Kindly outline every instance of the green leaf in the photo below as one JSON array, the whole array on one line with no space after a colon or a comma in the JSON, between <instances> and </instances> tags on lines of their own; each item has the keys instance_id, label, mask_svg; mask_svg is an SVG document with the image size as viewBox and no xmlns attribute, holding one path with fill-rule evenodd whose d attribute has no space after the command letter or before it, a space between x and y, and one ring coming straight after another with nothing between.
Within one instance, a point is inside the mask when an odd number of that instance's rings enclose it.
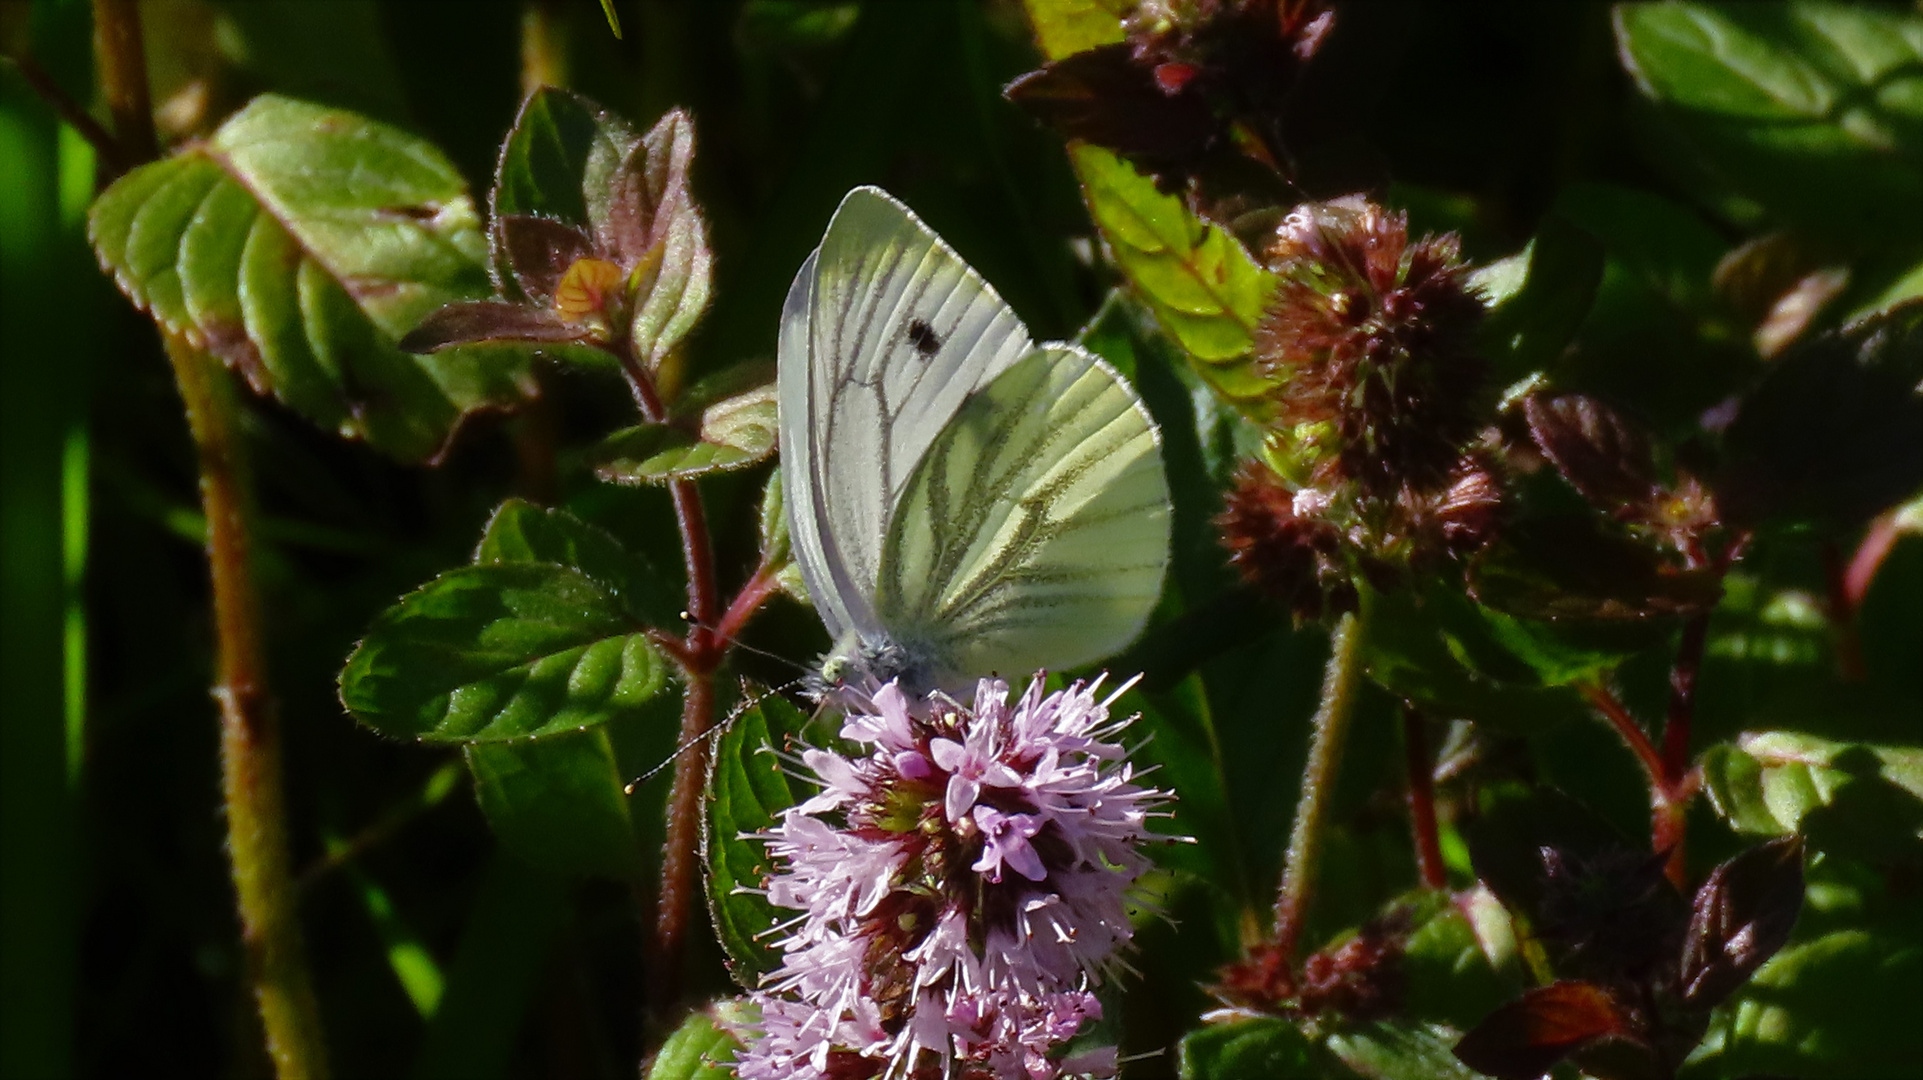
<instances>
[{"instance_id":1,"label":"green leaf","mask_svg":"<svg viewBox=\"0 0 1923 1080\"><path fill-rule=\"evenodd\" d=\"M1838 331L1799 341L1771 364L1763 378L1743 396L1725 437L1725 458L1714 485L1719 505L1729 520L1747 524L1816 522L1846 529L1913 496L1923 484L1923 399L1914 390L1923 380L1923 303L1912 303Z\"/></svg>"},{"instance_id":2,"label":"green leaf","mask_svg":"<svg viewBox=\"0 0 1923 1080\"><path fill-rule=\"evenodd\" d=\"M1364 589L1371 629L1364 651L1371 679L1435 717L1471 720L1523 733L1585 714L1580 698L1562 684L1564 675L1611 664L1609 652L1563 651L1559 627L1548 630L1480 607L1456 591L1437 585L1418 592L1408 587L1381 593Z\"/></svg>"},{"instance_id":3,"label":"green leaf","mask_svg":"<svg viewBox=\"0 0 1923 1080\"><path fill-rule=\"evenodd\" d=\"M486 742L548 735L600 724L635 710L666 686L668 666L612 593L578 571L551 565L527 563L474 566L452 570L408 596L378 617L340 675L342 701L358 720L387 735L433 742Z\"/></svg>"},{"instance_id":4,"label":"green leaf","mask_svg":"<svg viewBox=\"0 0 1923 1080\"><path fill-rule=\"evenodd\" d=\"M1613 17L1622 62L1663 122L1679 133L1715 178L1787 221L1845 233L1870 242L1915 243L1923 219L1923 18L1912 12L1859 5L1797 3L1619 3Z\"/></svg>"},{"instance_id":5,"label":"green leaf","mask_svg":"<svg viewBox=\"0 0 1923 1080\"><path fill-rule=\"evenodd\" d=\"M90 212L90 233L98 256L126 294L166 329L208 349L244 375L257 392L270 393L314 423L411 462L439 455L462 416L477 409L510 407L534 392L525 351L467 345L417 357L395 344L427 314L449 303L488 295L484 238L460 175L432 146L400 130L351 114L265 94L225 122L213 137L172 158L136 168L102 194Z\"/></svg>"},{"instance_id":6,"label":"green leaf","mask_svg":"<svg viewBox=\"0 0 1923 1080\"><path fill-rule=\"evenodd\" d=\"M659 485L752 466L768 458L775 448L777 412L775 387L771 384L709 406L700 414L698 434L677 423L646 424L624 429L609 436L595 450L597 477L612 483Z\"/></svg>"},{"instance_id":7,"label":"green leaf","mask_svg":"<svg viewBox=\"0 0 1923 1080\"><path fill-rule=\"evenodd\" d=\"M762 567L774 570L776 582L781 591L803 604L811 604L798 563L793 559L781 472L778 465L770 472L759 507L758 526Z\"/></svg>"},{"instance_id":8,"label":"green leaf","mask_svg":"<svg viewBox=\"0 0 1923 1080\"><path fill-rule=\"evenodd\" d=\"M476 564L528 562L554 564L580 572L620 600L624 609L638 620L653 626L676 625L684 602L678 583L665 577L646 558L625 548L612 534L561 509L546 509L516 497L503 502L490 520L473 558Z\"/></svg>"},{"instance_id":9,"label":"green leaf","mask_svg":"<svg viewBox=\"0 0 1923 1080\"><path fill-rule=\"evenodd\" d=\"M1464 1031L1481 1020L1484 1015L1522 990L1520 968L1511 952L1500 970L1493 964L1475 928L1449 893L1432 893L1423 898L1430 899L1433 913L1413 929L1406 942L1403 965L1407 980L1406 1016L1419 1021L1437 1021ZM1498 905L1492 905L1494 917L1507 918Z\"/></svg>"},{"instance_id":10,"label":"green leaf","mask_svg":"<svg viewBox=\"0 0 1923 1080\"><path fill-rule=\"evenodd\" d=\"M1726 1076L1779 1075L1820 1080L1871 1080L1912 1074L1923 1055L1923 1027L1913 1021L1923 1010L1923 919L1912 900L1902 918L1886 924L1838 931L1786 948L1765 965L1736 996L1730 1007L1719 1061Z\"/></svg>"},{"instance_id":11,"label":"green leaf","mask_svg":"<svg viewBox=\"0 0 1923 1080\"><path fill-rule=\"evenodd\" d=\"M773 867L762 842L747 837L774 825L782 812L797 802L777 755L783 740L799 731L808 718L778 695L768 694L730 720L716 743L707 780L707 812L703 849L709 909L732 976L745 988L755 988L759 977L778 966L781 957L764 934L790 913L772 906L763 894L742 889L761 889Z\"/></svg>"},{"instance_id":12,"label":"green leaf","mask_svg":"<svg viewBox=\"0 0 1923 1080\"><path fill-rule=\"evenodd\" d=\"M445 968L446 989L425 1035L411 1075L414 1080L504 1080L522 1022L546 964L551 940L569 918L570 906L565 879L530 868L504 854L495 855L481 882L452 960Z\"/></svg>"},{"instance_id":13,"label":"green leaf","mask_svg":"<svg viewBox=\"0 0 1923 1080\"><path fill-rule=\"evenodd\" d=\"M639 853L628 811L623 782L606 728L597 728L514 743L473 743L464 748L467 765L475 778L476 796L493 832L507 848L531 865L561 873L628 878L640 871Z\"/></svg>"},{"instance_id":14,"label":"green leaf","mask_svg":"<svg viewBox=\"0 0 1923 1080\"><path fill-rule=\"evenodd\" d=\"M1125 38L1121 18L1132 6L1128 0L1024 0L1039 47L1045 59L1054 60L1103 45L1119 42Z\"/></svg>"},{"instance_id":15,"label":"green leaf","mask_svg":"<svg viewBox=\"0 0 1923 1080\"><path fill-rule=\"evenodd\" d=\"M1721 593L1714 571L1670 568L1650 545L1600 528L1589 516L1563 515L1514 524L1498 542L1477 555L1470 569L1470 591L1477 602L1493 610L1526 619L1611 622L1631 622L1698 613L1714 607Z\"/></svg>"},{"instance_id":16,"label":"green leaf","mask_svg":"<svg viewBox=\"0 0 1923 1080\"><path fill-rule=\"evenodd\" d=\"M1802 834L1817 850L1880 862L1916 861L1923 852L1923 748L1842 743L1790 731L1743 734L1734 744L1712 747L1703 760L1704 786L1712 805L1736 830L1757 835Z\"/></svg>"},{"instance_id":17,"label":"green leaf","mask_svg":"<svg viewBox=\"0 0 1923 1080\"><path fill-rule=\"evenodd\" d=\"M1143 740L1136 757L1142 766L1154 766L1158 784L1176 791L1179 817L1173 828L1197 842L1159 846L1154 853L1158 864L1191 872L1214 889L1242 903L1247 900L1248 885L1237 821L1231 808L1218 737L1200 676L1192 673L1164 692L1149 694L1137 687L1122 696L1111 709L1111 717L1140 716L1131 728L1131 741Z\"/></svg>"},{"instance_id":18,"label":"green leaf","mask_svg":"<svg viewBox=\"0 0 1923 1080\"><path fill-rule=\"evenodd\" d=\"M1531 372L1551 365L1573 338L1589 310L1603 271L1603 250L1591 235L1552 215L1520 253L1480 269L1471 275L1471 283L1481 289L1490 311L1480 332L1483 351L1492 363L1492 383L1505 387Z\"/></svg>"},{"instance_id":19,"label":"green leaf","mask_svg":"<svg viewBox=\"0 0 1923 1080\"><path fill-rule=\"evenodd\" d=\"M735 1075L729 1066L739 1045L735 1038L718 1026L715 1017L705 1012L696 1012L685 1020L662 1044L644 1073L644 1080L727 1080Z\"/></svg>"},{"instance_id":20,"label":"green leaf","mask_svg":"<svg viewBox=\"0 0 1923 1080\"><path fill-rule=\"evenodd\" d=\"M1320 1075L1315 1048L1290 1020L1265 1017L1203 1027L1183 1037L1177 1049L1178 1075L1185 1080L1251 1080L1257 1078L1311 1077Z\"/></svg>"},{"instance_id":21,"label":"green leaf","mask_svg":"<svg viewBox=\"0 0 1923 1080\"><path fill-rule=\"evenodd\" d=\"M1477 1080L1481 1075L1460 1062L1452 1051L1460 1033L1447 1027L1404 1020L1381 1020L1361 1024L1332 1033L1327 1040L1329 1050L1358 1075L1373 1080Z\"/></svg>"},{"instance_id":22,"label":"green leaf","mask_svg":"<svg viewBox=\"0 0 1923 1080\"><path fill-rule=\"evenodd\" d=\"M503 143L490 200L491 216L526 215L545 217L586 229L607 217L617 171L638 140L638 133L627 123L583 96L553 87L541 87L528 96ZM497 250L497 268L505 281L507 268Z\"/></svg>"},{"instance_id":23,"label":"green leaf","mask_svg":"<svg viewBox=\"0 0 1923 1080\"><path fill-rule=\"evenodd\" d=\"M677 108L668 112L644 137L623 169L623 180L609 209L610 221L619 222L623 214L634 213L646 238L630 339L651 368L660 365L703 316L710 300L713 256L708 244L706 225L691 191L689 171L693 155L694 133L692 118Z\"/></svg>"},{"instance_id":24,"label":"green leaf","mask_svg":"<svg viewBox=\"0 0 1923 1080\"><path fill-rule=\"evenodd\" d=\"M621 39L623 35L619 17L614 4L614 0L601 0L601 7L611 32L616 39Z\"/></svg>"},{"instance_id":25,"label":"green leaf","mask_svg":"<svg viewBox=\"0 0 1923 1080\"><path fill-rule=\"evenodd\" d=\"M416 931L396 910L386 890L357 866L349 863L344 868L380 938L390 968L420 1017L430 1020L438 1008L445 984L440 967ZM331 854L345 847L344 841L330 837L327 845Z\"/></svg>"},{"instance_id":26,"label":"green leaf","mask_svg":"<svg viewBox=\"0 0 1923 1080\"><path fill-rule=\"evenodd\" d=\"M1101 148L1081 143L1071 147L1071 158L1082 183L1085 199L1117 265L1148 303L1162 325L1191 354L1201 375L1224 396L1239 400L1262 396L1271 385L1248 363L1255 332L1272 285L1272 276L1256 264L1232 234L1196 219L1178 197L1165 195L1126 162Z\"/></svg>"}]
</instances>

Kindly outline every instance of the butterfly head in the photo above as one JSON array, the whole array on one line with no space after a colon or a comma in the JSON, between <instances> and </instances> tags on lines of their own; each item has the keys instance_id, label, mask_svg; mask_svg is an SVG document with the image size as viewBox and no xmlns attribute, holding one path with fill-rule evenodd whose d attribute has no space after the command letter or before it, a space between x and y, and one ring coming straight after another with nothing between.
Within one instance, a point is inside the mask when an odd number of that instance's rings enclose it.
<instances>
[{"instance_id":1,"label":"butterfly head","mask_svg":"<svg viewBox=\"0 0 1923 1080\"><path fill-rule=\"evenodd\" d=\"M815 700L844 703L864 702L885 684L896 680L909 694L919 696L934 688L931 678L932 664L915 649L885 636L869 636L851 632L823 657L815 673L807 678L805 692Z\"/></svg>"}]
</instances>

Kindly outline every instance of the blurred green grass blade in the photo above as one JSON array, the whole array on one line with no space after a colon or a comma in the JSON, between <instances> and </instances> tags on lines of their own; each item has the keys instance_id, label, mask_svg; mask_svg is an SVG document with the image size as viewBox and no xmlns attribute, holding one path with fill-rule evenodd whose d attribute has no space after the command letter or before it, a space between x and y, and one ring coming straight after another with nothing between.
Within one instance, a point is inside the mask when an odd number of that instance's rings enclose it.
<instances>
[{"instance_id":1,"label":"blurred green grass blade","mask_svg":"<svg viewBox=\"0 0 1923 1080\"><path fill-rule=\"evenodd\" d=\"M616 39L623 38L623 34L618 14L614 5L614 0L601 0L601 6L611 31Z\"/></svg>"},{"instance_id":2,"label":"blurred green grass blade","mask_svg":"<svg viewBox=\"0 0 1923 1080\"><path fill-rule=\"evenodd\" d=\"M73 998L77 961L74 830L64 645L67 635L63 491L67 434L84 400L83 367L66 323L33 316L50 310L75 311L94 283L77 235L61 227L56 127L9 67L0 74L0 293L6 297L0 338L0 451L0 673L9 694L0 732L0 949L0 1076L70 1076L73 1063Z\"/></svg>"},{"instance_id":3,"label":"blurred green grass blade","mask_svg":"<svg viewBox=\"0 0 1923 1080\"><path fill-rule=\"evenodd\" d=\"M445 972L445 989L412 1072L413 1080L489 1080L506 1075L520 1026L545 964L553 934L568 920L568 894L563 878L530 868L505 854L498 854L486 873L455 955Z\"/></svg>"},{"instance_id":4,"label":"blurred green grass blade","mask_svg":"<svg viewBox=\"0 0 1923 1080\"><path fill-rule=\"evenodd\" d=\"M380 939L390 967L419 1015L424 1019L433 1019L442 998L445 984L441 968L416 932L396 910L387 892L367 874L349 866L348 875ZM345 845L338 838L329 840L329 850L338 850Z\"/></svg>"}]
</instances>

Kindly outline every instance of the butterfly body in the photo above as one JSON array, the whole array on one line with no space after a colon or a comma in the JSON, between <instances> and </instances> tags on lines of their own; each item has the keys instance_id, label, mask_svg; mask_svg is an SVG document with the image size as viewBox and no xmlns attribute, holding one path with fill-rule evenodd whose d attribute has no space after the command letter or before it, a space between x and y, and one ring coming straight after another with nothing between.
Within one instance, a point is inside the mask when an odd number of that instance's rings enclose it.
<instances>
[{"instance_id":1,"label":"butterfly body","mask_svg":"<svg viewBox=\"0 0 1923 1080\"><path fill-rule=\"evenodd\" d=\"M915 692L963 688L978 677L1080 666L1120 650L1139 632L1157 598L1167 562L1169 509L1156 429L1131 389L1108 365L1072 344L1036 344L1002 299L905 207L878 189L860 188L843 200L820 246L801 267L784 308L779 351L780 424L791 538L809 592L836 645L822 664L827 688L877 686L895 677Z\"/></svg>"}]
</instances>

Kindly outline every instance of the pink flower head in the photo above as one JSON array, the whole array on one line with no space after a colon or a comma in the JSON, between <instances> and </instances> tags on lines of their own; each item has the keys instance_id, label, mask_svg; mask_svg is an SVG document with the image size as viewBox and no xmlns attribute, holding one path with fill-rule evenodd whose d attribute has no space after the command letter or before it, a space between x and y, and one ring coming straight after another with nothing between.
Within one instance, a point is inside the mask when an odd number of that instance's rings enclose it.
<instances>
[{"instance_id":1,"label":"pink flower head","mask_svg":"<svg viewBox=\"0 0 1923 1080\"><path fill-rule=\"evenodd\" d=\"M874 692L868 709L847 715L841 735L861 748L857 755L813 748L802 755L822 789L761 835L778 869L766 885L771 902L800 912L780 944L784 960L754 996L763 1020L735 1066L741 1079L919 1077L1048 1079L1113 1072L1113 1054L1061 1056L1060 1048L1101 1011L1092 989L1115 970L1131 932L1125 898L1148 863L1139 851L1149 815L1168 794L1138 785L1117 738L1127 721L1111 722L1098 682L1047 694L1039 675L1015 701L1001 680L981 680L970 708L940 694L914 702L892 682Z\"/></svg>"}]
</instances>

